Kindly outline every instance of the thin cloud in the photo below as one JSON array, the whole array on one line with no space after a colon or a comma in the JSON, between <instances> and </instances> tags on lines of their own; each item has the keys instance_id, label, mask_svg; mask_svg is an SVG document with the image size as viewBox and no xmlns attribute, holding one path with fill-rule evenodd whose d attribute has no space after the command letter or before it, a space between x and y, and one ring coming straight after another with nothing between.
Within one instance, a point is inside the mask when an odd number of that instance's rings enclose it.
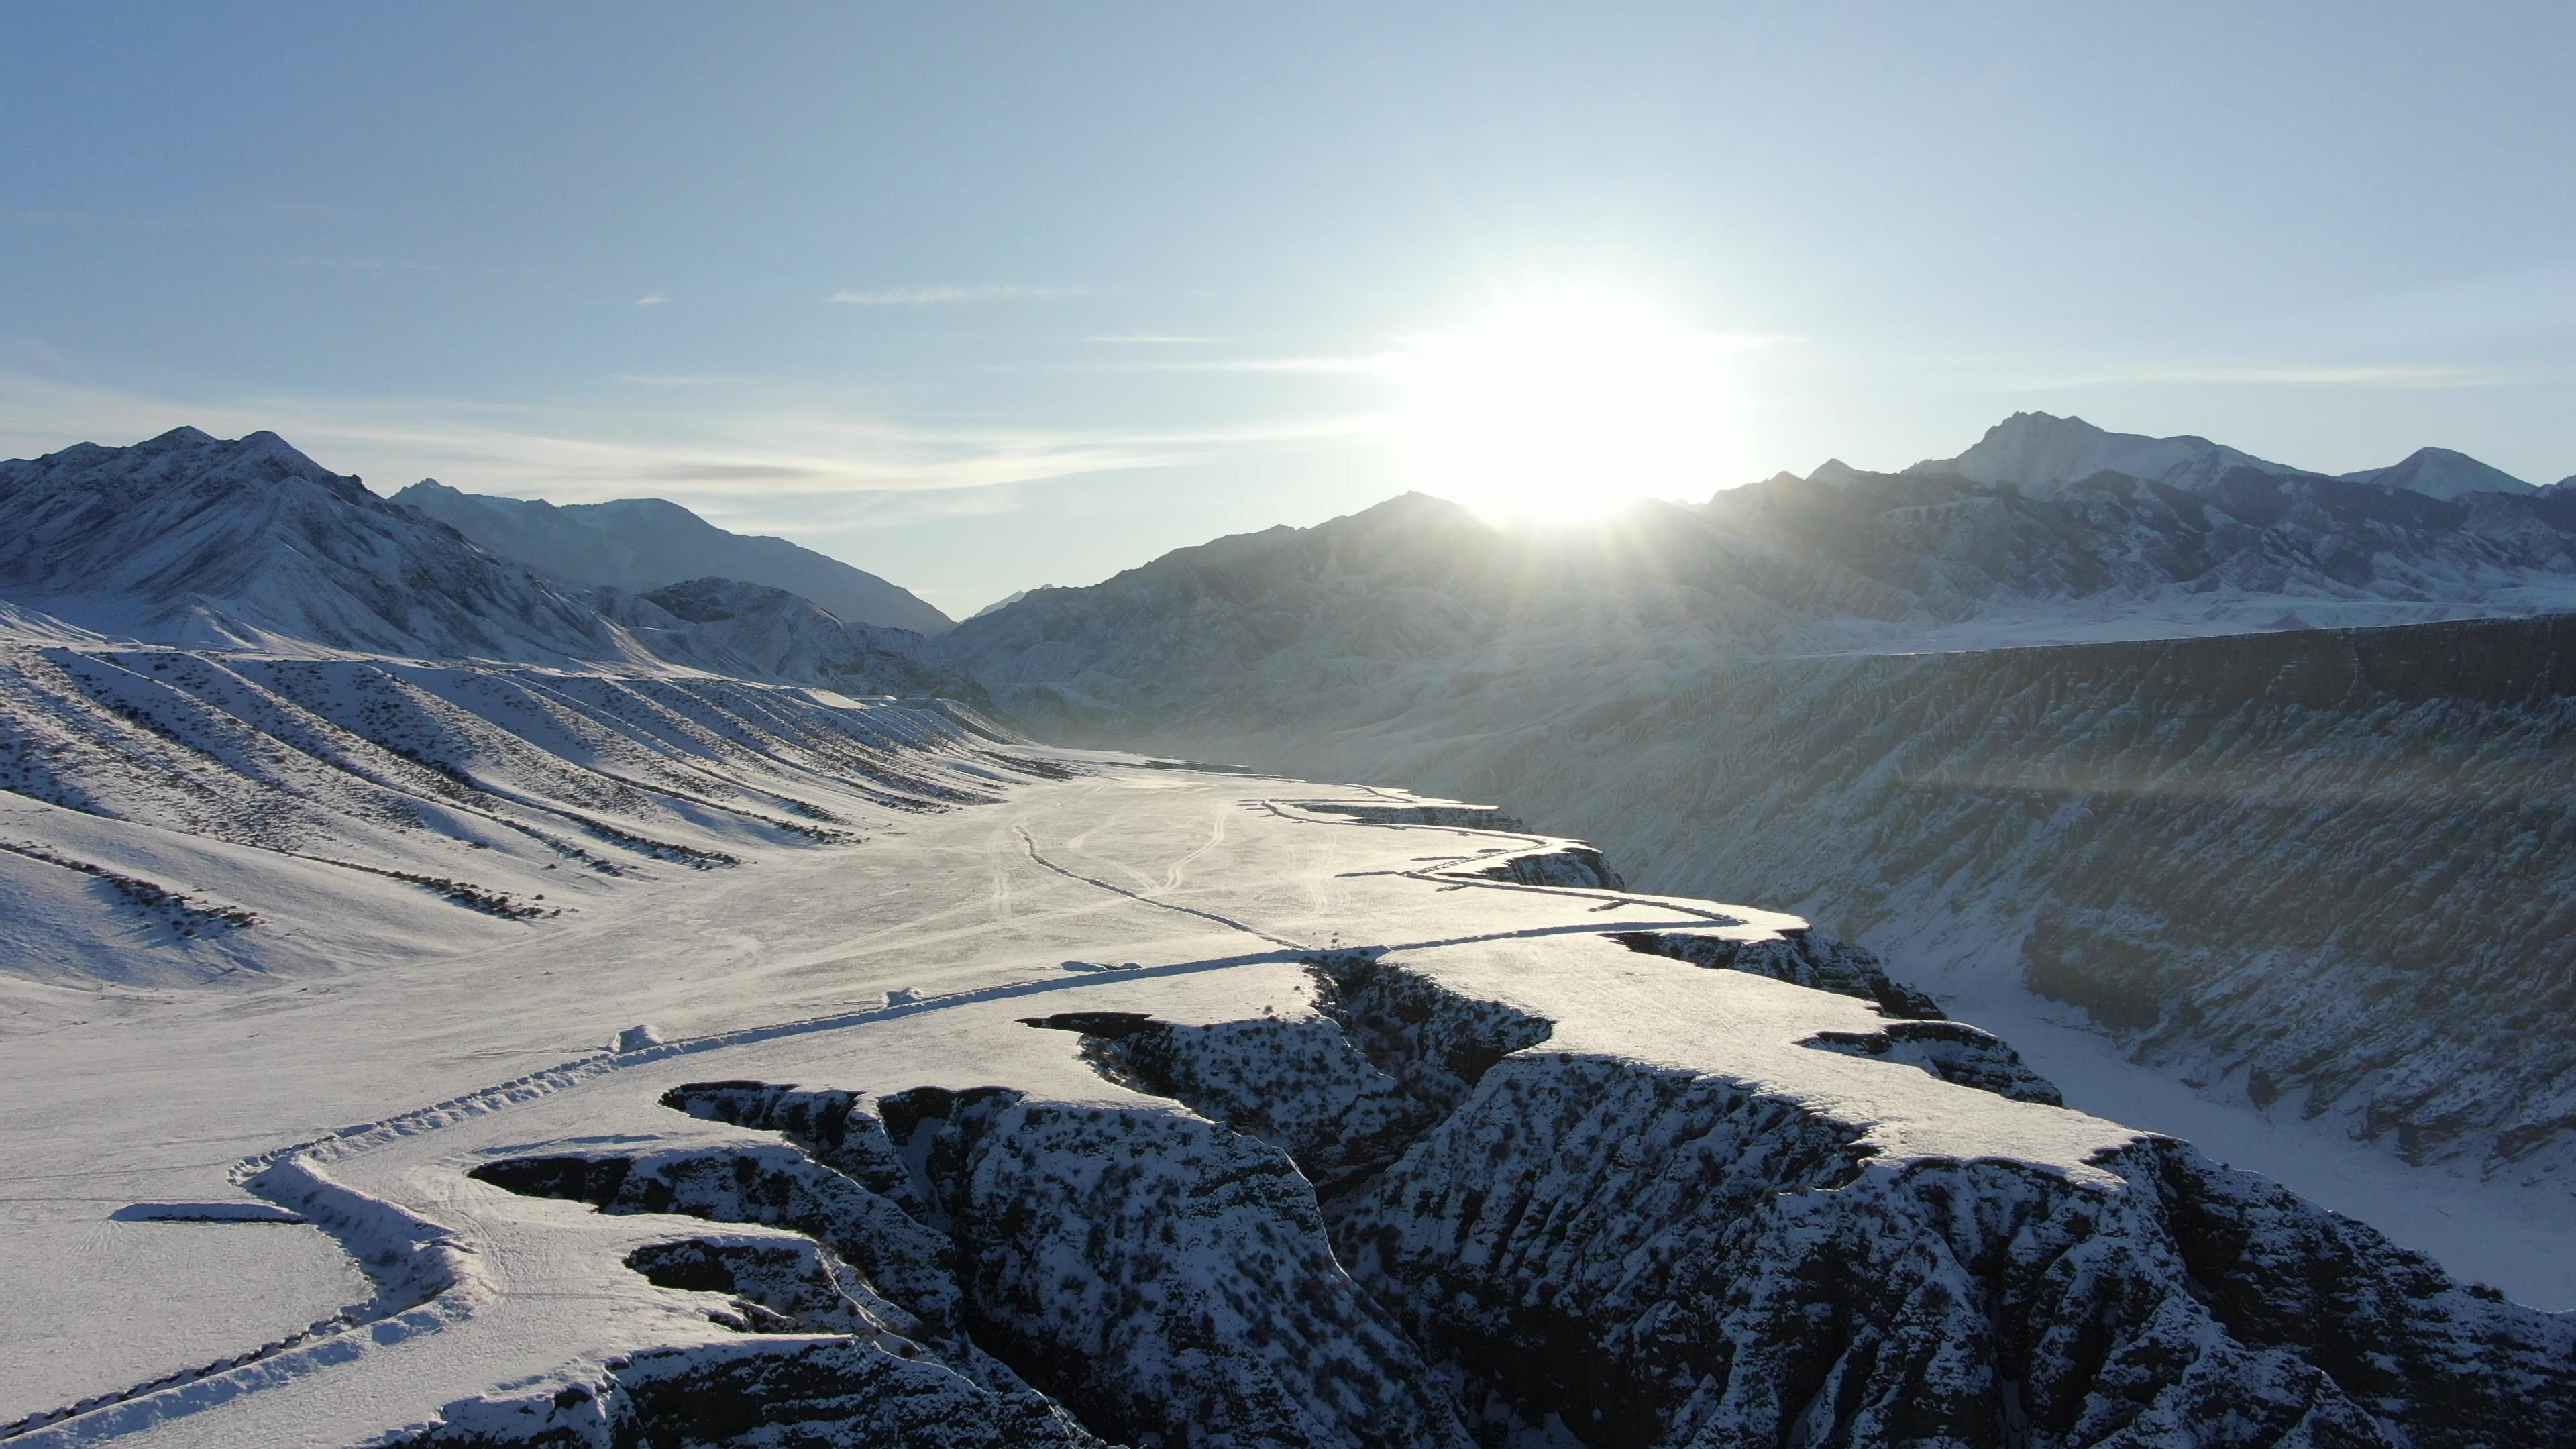
<instances>
[{"instance_id":1,"label":"thin cloud","mask_svg":"<svg viewBox=\"0 0 2576 1449\"><path fill-rule=\"evenodd\" d=\"M428 475L474 491L582 502L653 493L685 503L803 509L845 495L990 489L1099 473L1180 466L1248 447L1333 441L1364 436L1377 424L1371 418L1294 418L1204 429L1160 430L922 427L814 410L739 411L709 418L667 419L652 413L428 400L341 401L277 396L185 401L69 386L33 376L0 374L0 454L33 455L84 439L118 445L188 423L225 437L271 429L334 470L364 472L381 494Z\"/></svg>"},{"instance_id":2,"label":"thin cloud","mask_svg":"<svg viewBox=\"0 0 2576 1449\"><path fill-rule=\"evenodd\" d=\"M1992 383L1987 390L2006 392L2071 389L2117 385L2230 385L2404 389L2464 389L2514 385L2531 379L2486 369L2428 366L2294 366L2264 367L2151 366L2080 373L2044 378L2019 378Z\"/></svg>"},{"instance_id":3,"label":"thin cloud","mask_svg":"<svg viewBox=\"0 0 2576 1449\"><path fill-rule=\"evenodd\" d=\"M1328 355L1143 362L1113 365L1129 370L1295 374L1371 374L1388 372L1397 365L1397 353L1340 356Z\"/></svg>"},{"instance_id":4,"label":"thin cloud","mask_svg":"<svg viewBox=\"0 0 2576 1449\"><path fill-rule=\"evenodd\" d=\"M1216 337L1184 335L1129 334L1125 335L1103 335L1084 338L1085 342L1119 345L1190 345L1213 344L1223 340Z\"/></svg>"},{"instance_id":5,"label":"thin cloud","mask_svg":"<svg viewBox=\"0 0 2576 1449\"><path fill-rule=\"evenodd\" d=\"M663 293L655 292L637 298L631 305L638 307L645 307L665 305L668 299Z\"/></svg>"},{"instance_id":6,"label":"thin cloud","mask_svg":"<svg viewBox=\"0 0 2576 1449\"><path fill-rule=\"evenodd\" d=\"M1057 299L1091 295L1089 288L992 284L988 285L954 285L887 289L874 291L842 290L825 299L827 304L867 307L911 307L1003 301Z\"/></svg>"}]
</instances>

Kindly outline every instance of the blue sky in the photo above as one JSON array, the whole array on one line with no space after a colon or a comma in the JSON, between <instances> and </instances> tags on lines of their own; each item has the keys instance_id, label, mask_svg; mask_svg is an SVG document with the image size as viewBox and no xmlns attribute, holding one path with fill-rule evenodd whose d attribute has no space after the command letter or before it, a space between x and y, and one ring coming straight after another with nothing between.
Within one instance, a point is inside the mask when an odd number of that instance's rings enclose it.
<instances>
[{"instance_id":1,"label":"blue sky","mask_svg":"<svg viewBox=\"0 0 2576 1449\"><path fill-rule=\"evenodd\" d=\"M1877 468L1955 452L2017 407L2076 413L2125 431L2196 431L2279 460L2341 471L2445 444L2539 482L2576 471L2576 114L2566 97L2576 6L1542 6L65 6L4 3L0 165L0 455L138 438L184 421L228 434L266 426L387 493L414 478L559 501L667 495L734 529L781 533L901 581L955 614L1036 582L1083 583L1208 536L1347 513L1406 486L1384 423L1396 401L1378 357L1534 293L1611 291L1693 330L1743 341L1726 378L1702 493L1835 455Z\"/></svg>"}]
</instances>

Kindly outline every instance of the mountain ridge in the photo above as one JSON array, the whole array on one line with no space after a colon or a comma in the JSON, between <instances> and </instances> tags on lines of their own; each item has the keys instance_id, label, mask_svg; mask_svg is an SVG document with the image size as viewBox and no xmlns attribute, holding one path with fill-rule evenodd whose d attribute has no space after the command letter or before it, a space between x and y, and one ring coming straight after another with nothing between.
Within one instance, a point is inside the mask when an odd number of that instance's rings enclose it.
<instances>
[{"instance_id":1,"label":"mountain ridge","mask_svg":"<svg viewBox=\"0 0 2576 1449\"><path fill-rule=\"evenodd\" d=\"M695 578L696 597L724 591L736 606L717 617L684 620L647 593L581 589L489 551L429 513L373 494L357 476L332 473L272 432L226 441L185 426L123 449L84 443L36 459L0 461L0 513L21 525L0 547L0 599L8 600L10 632L26 637L125 638L183 646L310 653L324 651L650 670L674 667L867 694L984 696L978 686L942 666L922 636L894 627L846 623L804 597L764 585Z\"/></svg>"},{"instance_id":2,"label":"mountain ridge","mask_svg":"<svg viewBox=\"0 0 2576 1449\"><path fill-rule=\"evenodd\" d=\"M425 478L393 495L391 502L415 508L461 532L480 547L579 585L643 592L711 574L779 588L805 596L847 622L902 628L933 638L954 625L946 615L896 584L781 538L732 533L665 499L641 498L572 505L466 493Z\"/></svg>"},{"instance_id":3,"label":"mountain ridge","mask_svg":"<svg viewBox=\"0 0 2576 1449\"><path fill-rule=\"evenodd\" d=\"M1956 475L1981 484L2045 488L2074 483L2107 471L2196 492L2246 468L2280 476L2327 476L2309 470L2265 460L2197 435L2154 436L2111 432L2078 417L2022 410L1989 428L1977 443L1953 458L1921 460L1902 471L1915 475ZM2426 446L2393 465L2332 475L2344 482L2374 483L2452 501L2474 492L2524 493L2535 490L2532 484L2454 450ZM1838 485L1851 470L1834 459L1808 480Z\"/></svg>"}]
</instances>

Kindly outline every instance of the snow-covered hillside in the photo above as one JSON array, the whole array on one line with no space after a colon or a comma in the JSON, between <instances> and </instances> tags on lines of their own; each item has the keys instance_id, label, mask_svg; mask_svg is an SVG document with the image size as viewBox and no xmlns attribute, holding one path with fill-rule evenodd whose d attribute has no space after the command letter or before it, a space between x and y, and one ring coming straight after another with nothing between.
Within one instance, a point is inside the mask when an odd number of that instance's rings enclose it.
<instances>
[{"instance_id":1,"label":"snow-covered hillside","mask_svg":"<svg viewBox=\"0 0 2576 1449\"><path fill-rule=\"evenodd\" d=\"M2342 475L2345 479L2401 488L2439 498L2456 499L2479 492L2521 493L2533 489L2533 485L2454 450L2427 447L2388 467Z\"/></svg>"},{"instance_id":2,"label":"snow-covered hillside","mask_svg":"<svg viewBox=\"0 0 2576 1449\"><path fill-rule=\"evenodd\" d=\"M555 660L621 658L633 653L590 608L517 565L485 555L442 527L374 496L355 477L331 474L271 432L228 442L184 426L126 449L83 444L32 460L0 461L0 597L106 634L186 645L310 646L400 654Z\"/></svg>"},{"instance_id":3,"label":"snow-covered hillside","mask_svg":"<svg viewBox=\"0 0 2576 1449\"><path fill-rule=\"evenodd\" d=\"M39 459L1 462L0 636L71 643L121 640L309 655L355 654L508 661L624 671L700 672L865 694L943 695L981 702L977 685L940 663L926 638L909 630L843 622L805 598L773 588L696 575L647 594L578 589L487 551L439 522L375 496L355 477L332 474L271 433L226 442L185 427L128 448L80 445Z\"/></svg>"},{"instance_id":4,"label":"snow-covered hillside","mask_svg":"<svg viewBox=\"0 0 2576 1449\"><path fill-rule=\"evenodd\" d=\"M921 635L908 630L844 622L802 595L736 580L710 577L689 580L633 596L611 588L595 591L589 598L657 657L726 675L817 684L856 693L947 696L981 706L987 703L979 684L940 662L937 652Z\"/></svg>"},{"instance_id":5,"label":"snow-covered hillside","mask_svg":"<svg viewBox=\"0 0 2576 1449\"><path fill-rule=\"evenodd\" d=\"M904 629L934 637L952 626L947 616L896 584L779 538L733 534L666 500L648 498L569 506L462 492L425 478L393 495L392 502L412 507L456 529L483 549L575 584L644 592L709 575L737 579L802 595L848 623Z\"/></svg>"},{"instance_id":6,"label":"snow-covered hillside","mask_svg":"<svg viewBox=\"0 0 2576 1449\"><path fill-rule=\"evenodd\" d=\"M1721 494L1700 509L1647 502L1611 519L1551 525L1501 525L1415 494L1305 530L1277 528L1179 551L1090 588L1048 590L962 626L940 644L1005 706L1044 719L1147 720L1290 712L1325 729L1372 723L1437 701L1498 672L1515 672L1542 693L1579 689L1582 670L1640 665L1690 670L1735 657L1929 650L2533 614L2576 608L2576 497L2482 494L2455 502L2373 485L2239 468L2202 493L2108 475L2035 496L1947 477L1853 473L1830 489L1787 477Z\"/></svg>"},{"instance_id":7,"label":"snow-covered hillside","mask_svg":"<svg viewBox=\"0 0 2576 1449\"><path fill-rule=\"evenodd\" d=\"M642 882L861 836L878 823L988 798L997 773L1014 769L1001 729L956 703L890 705L734 680L424 662L22 644L0 647L0 877L14 924L9 974L57 983L169 984L326 966L346 940L417 941L432 955L520 937L533 922L615 905ZM337 903L328 933L254 927L228 910L271 920L314 895Z\"/></svg>"}]
</instances>

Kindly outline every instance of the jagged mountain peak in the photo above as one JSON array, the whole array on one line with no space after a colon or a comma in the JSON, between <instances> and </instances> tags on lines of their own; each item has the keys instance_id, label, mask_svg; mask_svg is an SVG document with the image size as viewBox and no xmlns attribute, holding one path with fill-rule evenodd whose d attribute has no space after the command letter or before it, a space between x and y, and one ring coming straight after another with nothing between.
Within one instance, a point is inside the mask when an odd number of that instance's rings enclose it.
<instances>
[{"instance_id":1,"label":"jagged mountain peak","mask_svg":"<svg viewBox=\"0 0 2576 1449\"><path fill-rule=\"evenodd\" d=\"M2204 487L2240 467L2284 475L2300 472L2194 435L2158 437L2109 431L2079 417L2020 410L1987 430L1979 442L1955 458L1923 460L1905 471L1918 475L1957 475L1981 484L2044 487L2075 483L2107 471L2186 488Z\"/></svg>"},{"instance_id":2,"label":"jagged mountain peak","mask_svg":"<svg viewBox=\"0 0 2576 1449\"><path fill-rule=\"evenodd\" d=\"M184 425L125 448L84 442L32 460L16 460L15 467L45 473L64 485L89 490L111 501L135 498L173 488L213 489L269 485L295 480L318 485L346 502L382 506L356 475L336 475L274 432L263 430L224 440L197 428Z\"/></svg>"},{"instance_id":3,"label":"jagged mountain peak","mask_svg":"<svg viewBox=\"0 0 2576 1449\"><path fill-rule=\"evenodd\" d=\"M191 645L317 646L413 656L548 659L617 657L621 648L596 612L434 523L370 493L356 476L333 473L271 431L226 441L186 426L126 448L81 444L36 459L0 462L0 591L12 601L112 635Z\"/></svg>"}]
</instances>

